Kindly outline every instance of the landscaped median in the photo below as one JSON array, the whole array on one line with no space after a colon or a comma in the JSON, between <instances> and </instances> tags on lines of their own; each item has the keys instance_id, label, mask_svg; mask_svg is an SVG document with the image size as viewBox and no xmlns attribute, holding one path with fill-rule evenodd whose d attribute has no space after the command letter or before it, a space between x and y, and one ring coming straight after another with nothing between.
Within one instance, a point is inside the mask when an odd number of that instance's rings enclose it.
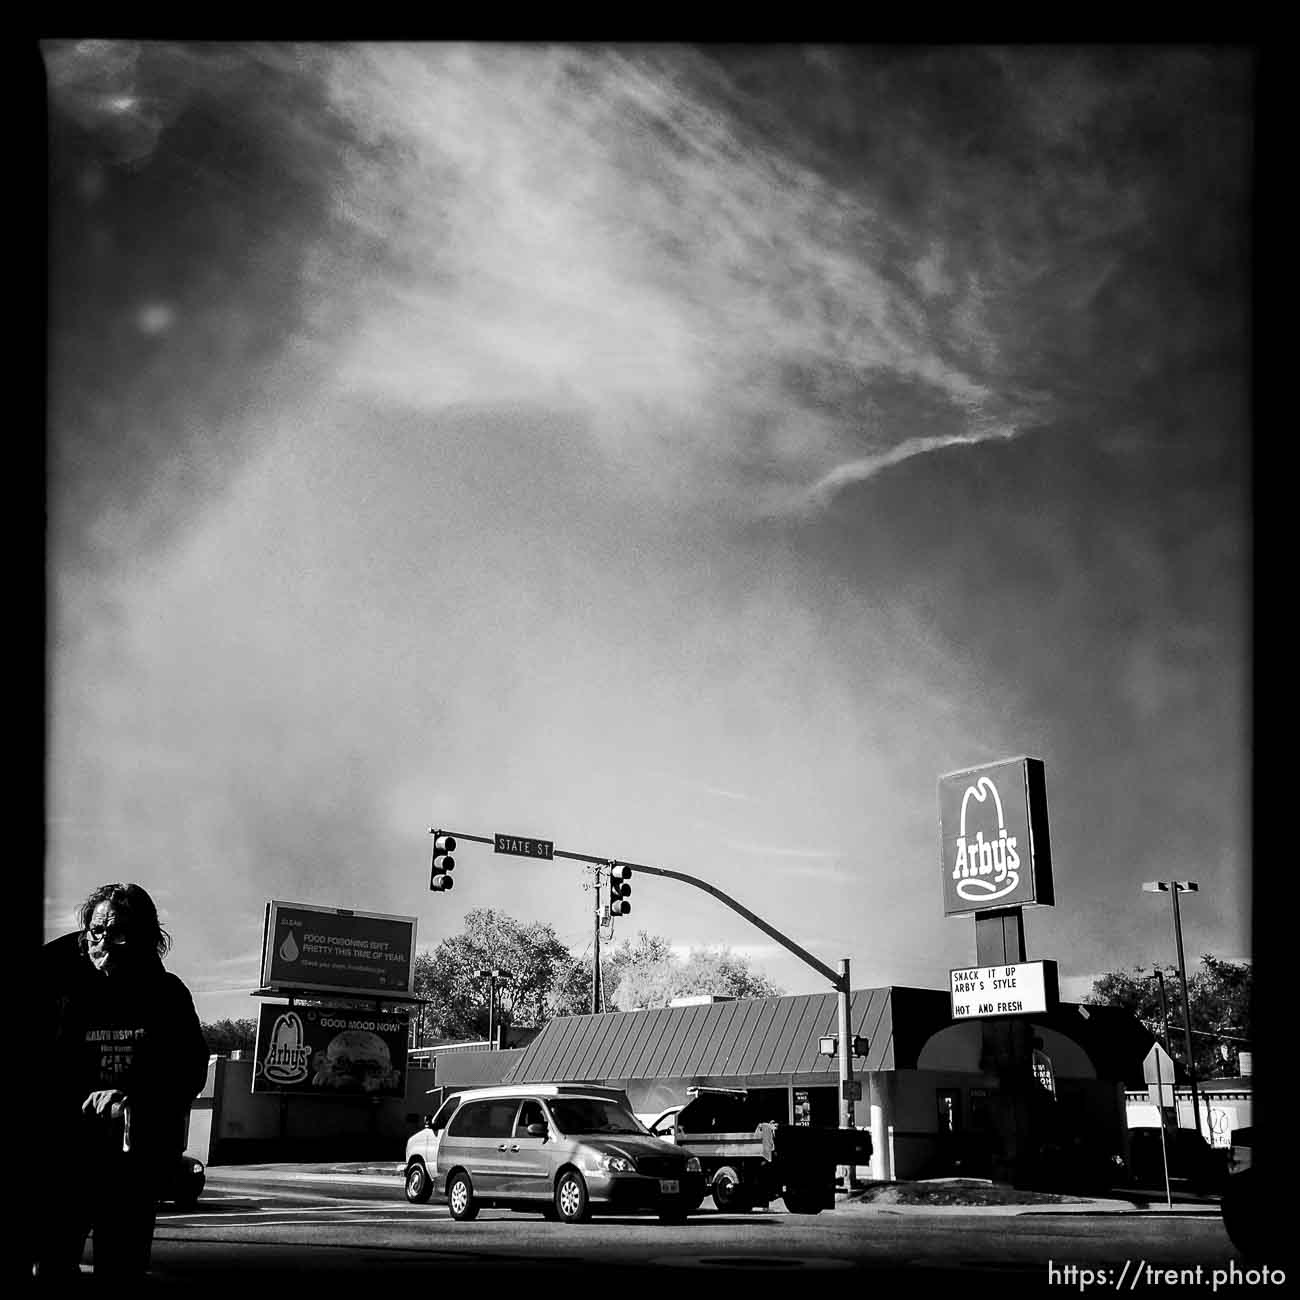
<instances>
[{"instance_id":1,"label":"landscaped median","mask_svg":"<svg viewBox=\"0 0 1300 1300\"><path fill-rule=\"evenodd\" d=\"M1040 1209L1062 1211L1090 1209L1120 1212L1139 1208L1132 1200L1118 1197L1091 1197L1016 1188L1008 1184L969 1178L942 1178L926 1180L867 1182L837 1197L837 1208L958 1211L965 1209L1004 1209L1009 1212Z\"/></svg>"}]
</instances>

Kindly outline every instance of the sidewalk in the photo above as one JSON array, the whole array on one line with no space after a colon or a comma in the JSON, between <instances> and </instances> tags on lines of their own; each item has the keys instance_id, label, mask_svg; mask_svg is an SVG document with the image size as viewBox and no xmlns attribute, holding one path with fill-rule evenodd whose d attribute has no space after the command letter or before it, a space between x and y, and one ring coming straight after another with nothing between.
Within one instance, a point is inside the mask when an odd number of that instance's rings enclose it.
<instances>
[{"instance_id":1,"label":"sidewalk","mask_svg":"<svg viewBox=\"0 0 1300 1300\"><path fill-rule=\"evenodd\" d=\"M1171 1207L1162 1195L1135 1191L1130 1198L1113 1197L1079 1198L1030 1202L1031 1193L1024 1193L1026 1201L1005 1200L1001 1203L925 1204L896 1199L864 1200L836 1191L836 1210L855 1214L960 1215L1088 1214L1092 1215L1168 1213L1220 1214L1218 1201L1206 1199L1175 1199ZM404 1169L402 1162L341 1162L337 1163L228 1165L207 1168L210 1184L233 1183L249 1178L293 1181L326 1179L392 1186L396 1192L401 1189ZM894 1184L903 1196L922 1194L926 1188L942 1188L948 1179ZM989 1193L1014 1198L1014 1190L1004 1185L988 1183Z\"/></svg>"}]
</instances>

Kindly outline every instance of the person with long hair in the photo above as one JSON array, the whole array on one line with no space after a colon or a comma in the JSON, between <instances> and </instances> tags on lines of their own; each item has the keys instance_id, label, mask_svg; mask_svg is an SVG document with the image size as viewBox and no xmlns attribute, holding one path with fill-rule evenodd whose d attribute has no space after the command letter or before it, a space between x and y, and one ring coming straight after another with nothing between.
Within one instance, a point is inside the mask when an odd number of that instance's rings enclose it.
<instances>
[{"instance_id":1,"label":"person with long hair","mask_svg":"<svg viewBox=\"0 0 1300 1300\"><path fill-rule=\"evenodd\" d=\"M94 889L79 909L80 929L45 944L41 955L42 991L53 999L46 1021L50 1087L41 1091L43 1166L52 1173L50 1208L38 1234L34 1276L43 1281L78 1273L88 1234L92 1238L94 1274L102 1280L143 1278L149 1270L160 1180L183 1151L188 1108L205 1084L209 1054L189 990L161 961L172 945L151 897L138 883L109 883ZM67 1196L69 1170L83 1170L71 1197Z\"/></svg>"}]
</instances>

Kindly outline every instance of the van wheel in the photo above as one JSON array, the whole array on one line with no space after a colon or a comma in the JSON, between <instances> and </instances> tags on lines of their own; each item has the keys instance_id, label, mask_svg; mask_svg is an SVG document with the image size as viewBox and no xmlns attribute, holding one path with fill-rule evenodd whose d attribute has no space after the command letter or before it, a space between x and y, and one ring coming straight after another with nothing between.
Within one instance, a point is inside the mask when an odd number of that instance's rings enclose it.
<instances>
[{"instance_id":1,"label":"van wheel","mask_svg":"<svg viewBox=\"0 0 1300 1300\"><path fill-rule=\"evenodd\" d=\"M417 1160L407 1167L405 1177L405 1195L407 1200L412 1203L421 1204L428 1202L432 1192L432 1185L423 1162Z\"/></svg>"},{"instance_id":2,"label":"van wheel","mask_svg":"<svg viewBox=\"0 0 1300 1300\"><path fill-rule=\"evenodd\" d=\"M719 1211L730 1212L748 1211L751 1207L751 1203L741 1189L739 1177L735 1170L729 1167L724 1167L718 1171L713 1180L711 1191L714 1204Z\"/></svg>"},{"instance_id":3,"label":"van wheel","mask_svg":"<svg viewBox=\"0 0 1300 1300\"><path fill-rule=\"evenodd\" d=\"M472 1184L468 1175L463 1171L459 1171L452 1176L448 1186L447 1196L451 1217L458 1221L469 1221L476 1218L480 1208L473 1195Z\"/></svg>"},{"instance_id":4,"label":"van wheel","mask_svg":"<svg viewBox=\"0 0 1300 1300\"><path fill-rule=\"evenodd\" d=\"M554 1195L554 1205L558 1218L564 1223L578 1223L586 1221L590 1216L590 1210L587 1189L581 1174L574 1170L567 1170L560 1175L557 1182Z\"/></svg>"}]
</instances>

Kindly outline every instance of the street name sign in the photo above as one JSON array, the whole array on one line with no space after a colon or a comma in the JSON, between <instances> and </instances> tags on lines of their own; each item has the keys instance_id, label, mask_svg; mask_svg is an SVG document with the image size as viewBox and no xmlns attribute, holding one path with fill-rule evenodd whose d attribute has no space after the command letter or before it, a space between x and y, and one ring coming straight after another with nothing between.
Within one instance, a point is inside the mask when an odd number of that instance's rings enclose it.
<instances>
[{"instance_id":1,"label":"street name sign","mask_svg":"<svg viewBox=\"0 0 1300 1300\"><path fill-rule=\"evenodd\" d=\"M554 852L554 845L551 841L494 833L494 851L499 854L529 857L552 860Z\"/></svg>"},{"instance_id":2,"label":"street name sign","mask_svg":"<svg viewBox=\"0 0 1300 1300\"><path fill-rule=\"evenodd\" d=\"M987 1018L1014 1015L1045 1014L1055 1009L1059 999L1056 961L1039 961L1005 965L950 969L950 992L953 1019Z\"/></svg>"}]
</instances>

